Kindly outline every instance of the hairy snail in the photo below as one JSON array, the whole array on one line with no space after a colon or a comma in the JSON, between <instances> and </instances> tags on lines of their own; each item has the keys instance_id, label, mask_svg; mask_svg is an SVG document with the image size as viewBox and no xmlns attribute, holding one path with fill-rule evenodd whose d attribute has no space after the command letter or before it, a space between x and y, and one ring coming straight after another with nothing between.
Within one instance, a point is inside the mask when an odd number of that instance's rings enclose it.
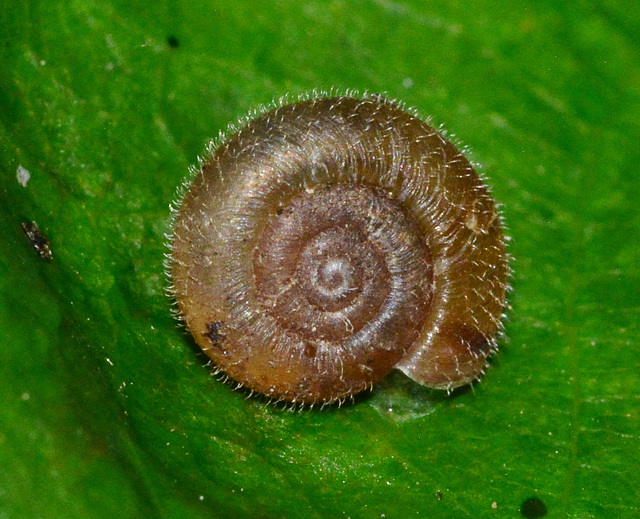
<instances>
[{"instance_id":1,"label":"hairy snail","mask_svg":"<svg viewBox=\"0 0 640 519\"><path fill-rule=\"evenodd\" d=\"M500 330L507 289L508 263L501 220L487 187L466 158L435 129L391 100L375 95L359 97L318 97L276 107L247 123L202 161L175 212L170 246L169 271L180 317L218 369L237 382L273 399L308 404L337 402L368 389L395 367L422 385L447 390L475 381L482 372Z\"/></svg>"}]
</instances>

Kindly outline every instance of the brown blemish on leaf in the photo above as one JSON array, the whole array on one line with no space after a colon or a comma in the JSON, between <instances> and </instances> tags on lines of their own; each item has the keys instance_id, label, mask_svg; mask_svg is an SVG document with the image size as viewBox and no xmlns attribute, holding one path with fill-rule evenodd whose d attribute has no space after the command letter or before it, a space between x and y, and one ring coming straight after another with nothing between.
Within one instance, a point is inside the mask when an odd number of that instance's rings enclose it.
<instances>
[{"instance_id":1,"label":"brown blemish on leaf","mask_svg":"<svg viewBox=\"0 0 640 519\"><path fill-rule=\"evenodd\" d=\"M21 228L40 257L46 260L52 260L52 255L50 247L50 242L40 229L35 221L27 221L21 223Z\"/></svg>"}]
</instances>

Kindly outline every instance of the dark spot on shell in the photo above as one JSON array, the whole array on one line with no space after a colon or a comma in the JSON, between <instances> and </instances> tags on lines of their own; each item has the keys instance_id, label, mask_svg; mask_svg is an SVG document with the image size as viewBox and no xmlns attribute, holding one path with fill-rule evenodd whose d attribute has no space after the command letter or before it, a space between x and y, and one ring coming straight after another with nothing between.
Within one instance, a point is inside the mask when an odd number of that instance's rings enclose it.
<instances>
[{"instance_id":1,"label":"dark spot on shell","mask_svg":"<svg viewBox=\"0 0 640 519\"><path fill-rule=\"evenodd\" d=\"M311 344L307 344L304 349L304 353L305 357L310 358L315 358L317 354L317 348L316 346Z\"/></svg>"},{"instance_id":2,"label":"dark spot on shell","mask_svg":"<svg viewBox=\"0 0 640 519\"><path fill-rule=\"evenodd\" d=\"M213 346L217 348L222 348L222 344L226 338L225 334L220 333L220 331L223 326L224 322L212 322L207 324L207 333L202 334L208 338Z\"/></svg>"}]
</instances>

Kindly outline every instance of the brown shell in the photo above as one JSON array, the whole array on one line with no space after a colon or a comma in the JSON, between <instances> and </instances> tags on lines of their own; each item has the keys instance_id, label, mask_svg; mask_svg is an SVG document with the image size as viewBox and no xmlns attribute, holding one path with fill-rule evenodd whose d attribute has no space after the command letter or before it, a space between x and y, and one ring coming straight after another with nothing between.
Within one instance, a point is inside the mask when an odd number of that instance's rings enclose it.
<instances>
[{"instance_id":1,"label":"brown shell","mask_svg":"<svg viewBox=\"0 0 640 519\"><path fill-rule=\"evenodd\" d=\"M279 107L254 119L220 146L201 167L182 200L175 218L171 247L170 272L179 312L198 344L220 370L239 383L274 399L311 404L338 401L371 387L395 367L425 386L448 390L474 381L482 372L500 329L507 287L508 266L501 221L487 187L465 157L428 124L384 98L372 95L361 98L343 97L311 99Z\"/></svg>"}]
</instances>

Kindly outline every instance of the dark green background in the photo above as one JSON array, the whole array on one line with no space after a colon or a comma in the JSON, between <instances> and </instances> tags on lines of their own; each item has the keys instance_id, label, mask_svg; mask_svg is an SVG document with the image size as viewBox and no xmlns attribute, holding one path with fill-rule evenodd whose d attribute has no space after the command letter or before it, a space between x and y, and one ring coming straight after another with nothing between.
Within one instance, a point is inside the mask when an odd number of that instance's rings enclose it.
<instances>
[{"instance_id":1,"label":"dark green background","mask_svg":"<svg viewBox=\"0 0 640 519\"><path fill-rule=\"evenodd\" d=\"M535 496L545 503L549 517L636 517L640 511L640 364L638 354L640 306L640 188L640 9L637 2L601 1L426 2L414 1L253 2L3 1L0 14L0 517L183 517L296 518L519 517L521 502ZM265 404L215 380L189 338L172 322L162 263L170 200L208 139L253 108L285 94L332 87L383 92L419 109L470 147L470 157L483 165L508 224L515 271L504 345L482 383L449 396L417 387L397 373L352 406L301 413ZM25 220L35 220L51 241L53 261L41 260L19 228ZM15 178L19 164L32 174L25 188Z\"/></svg>"}]
</instances>

